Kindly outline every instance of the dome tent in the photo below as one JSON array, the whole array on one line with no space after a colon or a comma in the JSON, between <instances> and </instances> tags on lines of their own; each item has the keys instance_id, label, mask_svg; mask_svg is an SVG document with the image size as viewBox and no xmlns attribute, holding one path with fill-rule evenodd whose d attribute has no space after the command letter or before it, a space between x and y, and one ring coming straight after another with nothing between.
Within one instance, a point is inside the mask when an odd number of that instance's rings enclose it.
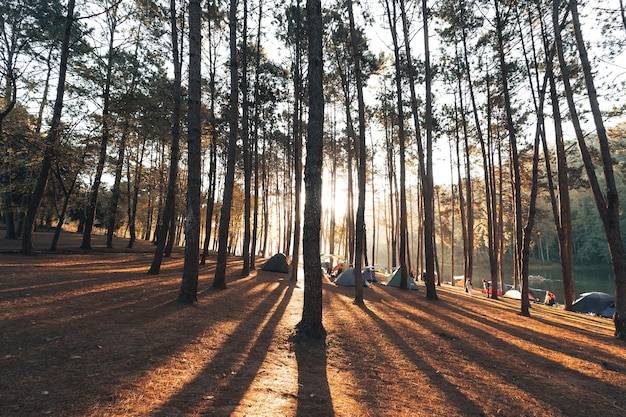
<instances>
[{"instance_id":1,"label":"dome tent","mask_svg":"<svg viewBox=\"0 0 626 417\"><path fill-rule=\"evenodd\" d=\"M287 263L287 260L285 255L281 253L277 253L265 262L261 268L263 270L268 271L285 273L289 273L289 267Z\"/></svg>"},{"instance_id":2,"label":"dome tent","mask_svg":"<svg viewBox=\"0 0 626 417\"><path fill-rule=\"evenodd\" d=\"M334 282L335 285L344 286L355 286L355 280L354 267L350 267L343 271L337 278ZM367 280L365 274L362 274L361 279L362 277L362 283L364 287L368 287Z\"/></svg>"},{"instance_id":3,"label":"dome tent","mask_svg":"<svg viewBox=\"0 0 626 417\"><path fill-rule=\"evenodd\" d=\"M400 287L401 277L401 268L397 268L395 272L392 274L388 280L382 283L384 285L396 287ZM414 279L409 275L407 277L407 288L413 290L420 290Z\"/></svg>"},{"instance_id":4,"label":"dome tent","mask_svg":"<svg viewBox=\"0 0 626 417\"><path fill-rule=\"evenodd\" d=\"M572 310L581 313L592 314L603 317L610 318L612 317L615 309L615 296L602 292L589 292L581 294L579 298L572 304Z\"/></svg>"}]
</instances>

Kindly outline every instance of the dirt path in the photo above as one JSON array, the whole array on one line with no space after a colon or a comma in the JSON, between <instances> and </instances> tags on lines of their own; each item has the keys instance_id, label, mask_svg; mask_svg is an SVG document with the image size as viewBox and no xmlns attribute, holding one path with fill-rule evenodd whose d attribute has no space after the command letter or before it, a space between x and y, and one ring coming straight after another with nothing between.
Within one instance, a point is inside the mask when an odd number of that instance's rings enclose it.
<instances>
[{"instance_id":1,"label":"dirt path","mask_svg":"<svg viewBox=\"0 0 626 417\"><path fill-rule=\"evenodd\" d=\"M426 301L423 291L403 291L377 285L365 290L366 308L352 305L353 288L338 288L328 281L324 282L324 325L328 333L326 344L294 342L292 330L300 318L303 299L303 282L292 285L285 274L261 272L240 279L238 259L230 261L227 290L210 290L214 261L201 268L198 306L188 308L174 303L182 270L182 251L165 261L160 276L146 275L152 256L150 243L139 242L134 250L119 252L126 242L115 241L120 249L106 250L98 237L92 251L76 251L75 236L63 236L62 254L40 253L31 259L15 254L5 240L0 249L0 415L8 417L48 415L63 416L518 416L625 416L626 408L626 351L623 343L612 339L612 321L533 304L531 319L518 316L519 306L512 300L495 301L448 286L438 287L439 301ZM42 246L47 236L38 235Z\"/></svg>"}]
</instances>

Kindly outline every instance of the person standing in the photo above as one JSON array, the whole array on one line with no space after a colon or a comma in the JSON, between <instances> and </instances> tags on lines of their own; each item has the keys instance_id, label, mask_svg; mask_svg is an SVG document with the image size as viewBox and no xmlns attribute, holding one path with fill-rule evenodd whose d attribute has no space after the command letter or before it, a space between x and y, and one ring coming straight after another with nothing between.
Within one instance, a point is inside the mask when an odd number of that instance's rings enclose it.
<instances>
[{"instance_id":1,"label":"person standing","mask_svg":"<svg viewBox=\"0 0 626 417\"><path fill-rule=\"evenodd\" d=\"M482 280L483 288L484 292L485 292L487 297L489 297L489 295L490 283L485 279Z\"/></svg>"}]
</instances>

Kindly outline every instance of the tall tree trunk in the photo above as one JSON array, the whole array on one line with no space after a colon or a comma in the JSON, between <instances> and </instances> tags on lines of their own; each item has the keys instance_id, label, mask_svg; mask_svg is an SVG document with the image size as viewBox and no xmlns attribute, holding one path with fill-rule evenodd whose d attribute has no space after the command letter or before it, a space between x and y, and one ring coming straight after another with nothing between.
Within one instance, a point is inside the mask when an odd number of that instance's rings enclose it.
<instances>
[{"instance_id":1,"label":"tall tree trunk","mask_svg":"<svg viewBox=\"0 0 626 417\"><path fill-rule=\"evenodd\" d=\"M304 266L304 303L301 321L296 326L298 334L304 337L316 339L324 339L326 334L322 321L322 279L320 253L320 229L321 207L322 169L324 102L322 78L323 73L322 50L322 40L323 26L320 0L307 0L307 28L309 47L308 53L309 107L309 121L307 129L307 151L305 171L305 188L306 198L304 214L303 252Z\"/></svg>"},{"instance_id":2,"label":"tall tree trunk","mask_svg":"<svg viewBox=\"0 0 626 417\"><path fill-rule=\"evenodd\" d=\"M203 249L200 264L205 265L209 250L210 241L212 234L212 228L215 204L215 197L217 185L217 121L215 115L215 108L217 97L216 83L217 63L217 57L215 51L213 31L211 25L213 21L218 17L214 15L216 8L214 2L209 5L208 11L209 13L207 20L209 27L207 33L209 76L209 95L210 99L209 116L210 147L209 178L208 177L207 204L205 218L205 236L203 244Z\"/></svg>"},{"instance_id":3,"label":"tall tree trunk","mask_svg":"<svg viewBox=\"0 0 626 417\"><path fill-rule=\"evenodd\" d=\"M148 274L155 275L159 273L165 249L168 233L175 219L175 204L177 189L177 185L178 163L180 155L180 145L181 93L181 55L179 51L176 0L170 0L170 26L172 46L172 60L174 71L172 122L172 140L170 148L170 155L169 174L166 197L161 222L158 228L158 232L153 259Z\"/></svg>"},{"instance_id":4,"label":"tall tree trunk","mask_svg":"<svg viewBox=\"0 0 626 417\"><path fill-rule=\"evenodd\" d=\"M576 1L569 3L569 10L572 16L572 22L581 64L583 70L588 97L592 112L597 134L603 168L604 179L606 183L606 197L602 192L595 172L595 168L583 134L577 112L564 55L560 29L558 22L558 2L553 0L553 24L555 28L555 38L570 114L574 127L580 151L594 197L605 231L610 252L615 283L615 313L613 318L615 325L615 337L626 341L626 255L621 234L619 218L619 199L613 171L613 165L607 135L599 105L591 68L582 36Z\"/></svg>"},{"instance_id":5,"label":"tall tree trunk","mask_svg":"<svg viewBox=\"0 0 626 417\"><path fill-rule=\"evenodd\" d=\"M330 221L329 242L329 250L330 254L336 254L335 244L336 234L336 211L335 202L337 194L337 179L338 157L336 135L332 131L332 147L331 151L332 153L331 168L332 166L331 181ZM335 123L333 120L333 130L335 127ZM331 259L332 263L337 259ZM331 267L335 266L331 263Z\"/></svg>"},{"instance_id":6,"label":"tall tree trunk","mask_svg":"<svg viewBox=\"0 0 626 417\"><path fill-rule=\"evenodd\" d=\"M226 289L226 284L225 280L228 252L228 241L234 185L235 164L238 121L238 62L236 30L237 28L237 0L230 0L229 18L230 54L230 93L229 134L226 173L225 178L218 236L218 250L214 281L211 288Z\"/></svg>"},{"instance_id":7,"label":"tall tree trunk","mask_svg":"<svg viewBox=\"0 0 626 417\"><path fill-rule=\"evenodd\" d=\"M190 0L189 5L189 81L188 114L188 137L187 141L188 155L187 204L185 227L185 252L183 274L177 301L184 304L193 304L197 301L199 250L200 216L201 160L201 9L200 0Z\"/></svg>"},{"instance_id":8,"label":"tall tree trunk","mask_svg":"<svg viewBox=\"0 0 626 417\"><path fill-rule=\"evenodd\" d=\"M48 180L50 170L61 126L61 118L65 88L65 84L72 26L74 19L74 12L75 0L68 0L61 50L59 73L59 79L50 129L46 138L46 144L41 168L29 204L27 214L25 220L22 241L21 253L25 255L33 255L34 251L32 235L36 213L40 205L44 195Z\"/></svg>"},{"instance_id":9,"label":"tall tree trunk","mask_svg":"<svg viewBox=\"0 0 626 417\"><path fill-rule=\"evenodd\" d=\"M387 205L389 214L389 221L390 227L387 235L388 261L387 266L395 269L397 260L397 228L396 213L394 201L394 196L398 187L395 187L395 162L393 136L393 126L389 109L393 106L390 102L385 105L386 110L383 116L384 129L385 133L386 164L388 185L389 192Z\"/></svg>"},{"instance_id":10,"label":"tall tree trunk","mask_svg":"<svg viewBox=\"0 0 626 417\"><path fill-rule=\"evenodd\" d=\"M559 196L556 196L550 159L550 154L544 129L542 129L542 144L545 162L546 176L559 248L564 292L564 305L566 310L571 310L576 295L574 281L573 258L573 241L569 192L568 169L565 146L563 139L563 132L558 93L555 78L553 60L556 49L549 44L543 18L539 18L541 33L544 40L543 45L548 54L545 61L545 75L550 87L550 98L552 105L552 112L554 124L554 138L556 149L558 188ZM541 125L544 125L543 112L536 111L541 121ZM533 20L529 10L529 23ZM533 51L535 50L533 39Z\"/></svg>"},{"instance_id":11,"label":"tall tree trunk","mask_svg":"<svg viewBox=\"0 0 626 417\"><path fill-rule=\"evenodd\" d=\"M515 237L515 266L518 273L521 273L521 260L523 241L521 180L516 130L513 120L513 114L509 89L508 84L508 67L506 62L504 46L504 34L503 34L505 22L499 9L499 2L502 0L495 0L495 18L497 38L497 47L499 62L499 67L502 84L502 93L504 98L504 102L506 117L506 124L510 146L514 193ZM529 316L528 284L528 277L521 276L522 282L522 299L521 314L525 316ZM493 290L494 298L497 297L497 291Z\"/></svg>"},{"instance_id":12,"label":"tall tree trunk","mask_svg":"<svg viewBox=\"0 0 626 417\"><path fill-rule=\"evenodd\" d=\"M291 281L297 281L300 254L301 226L301 197L300 199L302 184L302 145L301 122L301 111L303 104L302 94L303 89L302 82L301 57L302 41L301 43L302 31L301 6L299 0L296 3L295 41L294 88L293 138L294 166L294 189L295 193L294 198L294 207L293 214L294 218L293 231L293 245L292 260Z\"/></svg>"},{"instance_id":13,"label":"tall tree trunk","mask_svg":"<svg viewBox=\"0 0 626 417\"><path fill-rule=\"evenodd\" d=\"M127 115L124 124L118 147L118 156L115 168L115 176L111 199L108 214L106 244L106 248L113 248L112 242L116 224L116 217L120 195L120 186L127 143L131 115ZM134 98L138 73L138 68L139 60L135 60L131 75L131 79L129 83L129 88L124 96L124 100L128 103ZM140 42L136 41L134 54L137 56L139 52ZM141 21L136 33L140 33L143 24Z\"/></svg>"},{"instance_id":14,"label":"tall tree trunk","mask_svg":"<svg viewBox=\"0 0 626 417\"><path fill-rule=\"evenodd\" d=\"M400 183L399 187L400 193L400 224L399 228L400 242L399 253L401 273L400 288L404 289L408 289L407 250L408 243L407 240L408 235L407 224L406 180L406 153L404 119L404 110L402 90L402 75L403 71L401 63L400 49L396 25L397 15L395 0L392 0L392 7L389 6L388 0L385 0L387 15L393 42L395 74L396 89L397 97L399 151L400 175Z\"/></svg>"},{"instance_id":15,"label":"tall tree trunk","mask_svg":"<svg viewBox=\"0 0 626 417\"><path fill-rule=\"evenodd\" d=\"M87 212L81 247L83 249L91 249L91 237L96 215L98 199L102 177L107 156L107 148L110 137L111 121L111 113L110 109L114 56L115 49L114 42L118 21L117 11L118 3L106 11L109 34L109 40L106 64L106 74L103 95L102 122L102 133L100 145L100 151L90 195Z\"/></svg>"},{"instance_id":16,"label":"tall tree trunk","mask_svg":"<svg viewBox=\"0 0 626 417\"><path fill-rule=\"evenodd\" d=\"M458 82L459 96L462 120L466 177L465 186L466 217L465 221L466 239L465 244L464 275L466 280L472 281L473 277L474 253L474 214L473 205L474 201L471 183L471 171L470 154L467 121L462 100L463 94L460 83L460 76ZM461 31L463 48L463 55L465 66L467 81L476 129L477 135L482 136L482 131L478 114L474 91L473 81L472 81L467 42L467 34L464 26Z\"/></svg>"},{"instance_id":17,"label":"tall tree trunk","mask_svg":"<svg viewBox=\"0 0 626 417\"><path fill-rule=\"evenodd\" d=\"M425 269L426 269L425 280L427 291L427 299L437 299L434 276L435 272L434 221L434 211L432 173L432 107L430 66L429 55L428 26L428 15L427 2L423 0L422 5L424 35L426 100L426 151L423 145L415 85L415 69L413 65L410 43L405 41L405 52L407 61L412 110L417 139L419 168L419 178L421 185L423 203L424 225L423 229ZM410 39L408 20L406 15L405 0L400 0L400 7L403 29L404 39ZM418 266L422 257L418 256ZM418 245L419 249L423 245Z\"/></svg>"},{"instance_id":18,"label":"tall tree trunk","mask_svg":"<svg viewBox=\"0 0 626 417\"><path fill-rule=\"evenodd\" d=\"M243 31L242 36L243 40L242 57L241 83L242 95L242 145L244 176L244 215L243 219L244 227L243 236L242 261L242 270L239 276L244 277L249 276L250 270L250 251L251 229L251 164L249 128L248 71L248 0L243 0Z\"/></svg>"},{"instance_id":19,"label":"tall tree trunk","mask_svg":"<svg viewBox=\"0 0 626 417\"><path fill-rule=\"evenodd\" d=\"M353 5L352 0L347 1L350 25L350 33L354 74L356 82L358 106L358 120L359 126L358 139L355 143L358 161L358 200L356 220L356 239L354 265L355 287L355 296L354 303L357 305L364 305L362 280L363 258L365 254L365 215L366 171L365 122L365 107L363 91L363 77L360 64L360 55L354 19Z\"/></svg>"},{"instance_id":20,"label":"tall tree trunk","mask_svg":"<svg viewBox=\"0 0 626 417\"><path fill-rule=\"evenodd\" d=\"M427 299L438 299L435 287L435 268L436 254L434 220L434 196L433 173L432 158L433 160L433 143L432 134L433 130L432 99L432 74L430 62L430 53L428 23L429 19L429 11L427 5L427 0L422 0L422 11L423 17L425 69L426 105L425 119L426 135L426 149L424 175L422 180L424 212L424 243L426 275Z\"/></svg>"},{"instance_id":21,"label":"tall tree trunk","mask_svg":"<svg viewBox=\"0 0 626 417\"><path fill-rule=\"evenodd\" d=\"M487 118L487 142L485 143L483 136L479 136L479 139L483 161L483 168L485 187L485 197L488 228L488 251L490 270L490 276L492 292L492 298L497 299L498 295L499 284L498 273L500 268L499 261L499 238L497 218L497 197L496 192L493 142L492 125L492 109L493 103L491 89L491 78L488 67L485 68L486 76ZM498 144L500 138L497 134Z\"/></svg>"},{"instance_id":22,"label":"tall tree trunk","mask_svg":"<svg viewBox=\"0 0 626 417\"><path fill-rule=\"evenodd\" d=\"M253 139L254 175L254 194L253 205L254 209L253 214L252 239L251 245L250 268L256 269L255 261L256 262L258 234L259 200L259 152L258 148L259 136L259 114L262 108L259 104L260 94L260 90L259 85L260 81L261 43L261 32L263 12L263 0L258 3L258 18L256 42L255 65L255 77L253 98L255 105L253 119L254 124Z\"/></svg>"}]
</instances>

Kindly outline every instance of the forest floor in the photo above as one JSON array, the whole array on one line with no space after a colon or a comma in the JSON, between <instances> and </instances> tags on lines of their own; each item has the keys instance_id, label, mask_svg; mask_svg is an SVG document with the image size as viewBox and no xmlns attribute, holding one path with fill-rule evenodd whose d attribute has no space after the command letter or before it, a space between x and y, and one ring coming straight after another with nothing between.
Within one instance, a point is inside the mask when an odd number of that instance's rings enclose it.
<instances>
[{"instance_id":1,"label":"forest floor","mask_svg":"<svg viewBox=\"0 0 626 417\"><path fill-rule=\"evenodd\" d=\"M91 251L79 250L80 234L63 233L57 254L41 250L49 245L51 233L35 233L36 256L26 258L17 253L20 242L0 239L0 415L4 417L41 416L149 416L153 417L218 416L626 416L626 344L613 338L613 321L533 304L530 318L519 316L519 301L488 299L477 291L471 296L448 284L437 288L438 301L427 301L424 291L404 291L379 285L364 289L365 307L353 305L354 288L337 287L325 278L323 286L325 343L298 341L293 338L303 305L303 277L293 286L287 275L260 271L239 279L241 263L234 257L229 264L226 290L210 290L215 264L213 258L200 268L199 303L192 308L175 303L182 275L183 251L178 249L163 263L160 276L147 275L154 246L140 240L131 251L123 240L115 239L115 249L105 249L103 236L94 236Z\"/></svg>"}]
</instances>

